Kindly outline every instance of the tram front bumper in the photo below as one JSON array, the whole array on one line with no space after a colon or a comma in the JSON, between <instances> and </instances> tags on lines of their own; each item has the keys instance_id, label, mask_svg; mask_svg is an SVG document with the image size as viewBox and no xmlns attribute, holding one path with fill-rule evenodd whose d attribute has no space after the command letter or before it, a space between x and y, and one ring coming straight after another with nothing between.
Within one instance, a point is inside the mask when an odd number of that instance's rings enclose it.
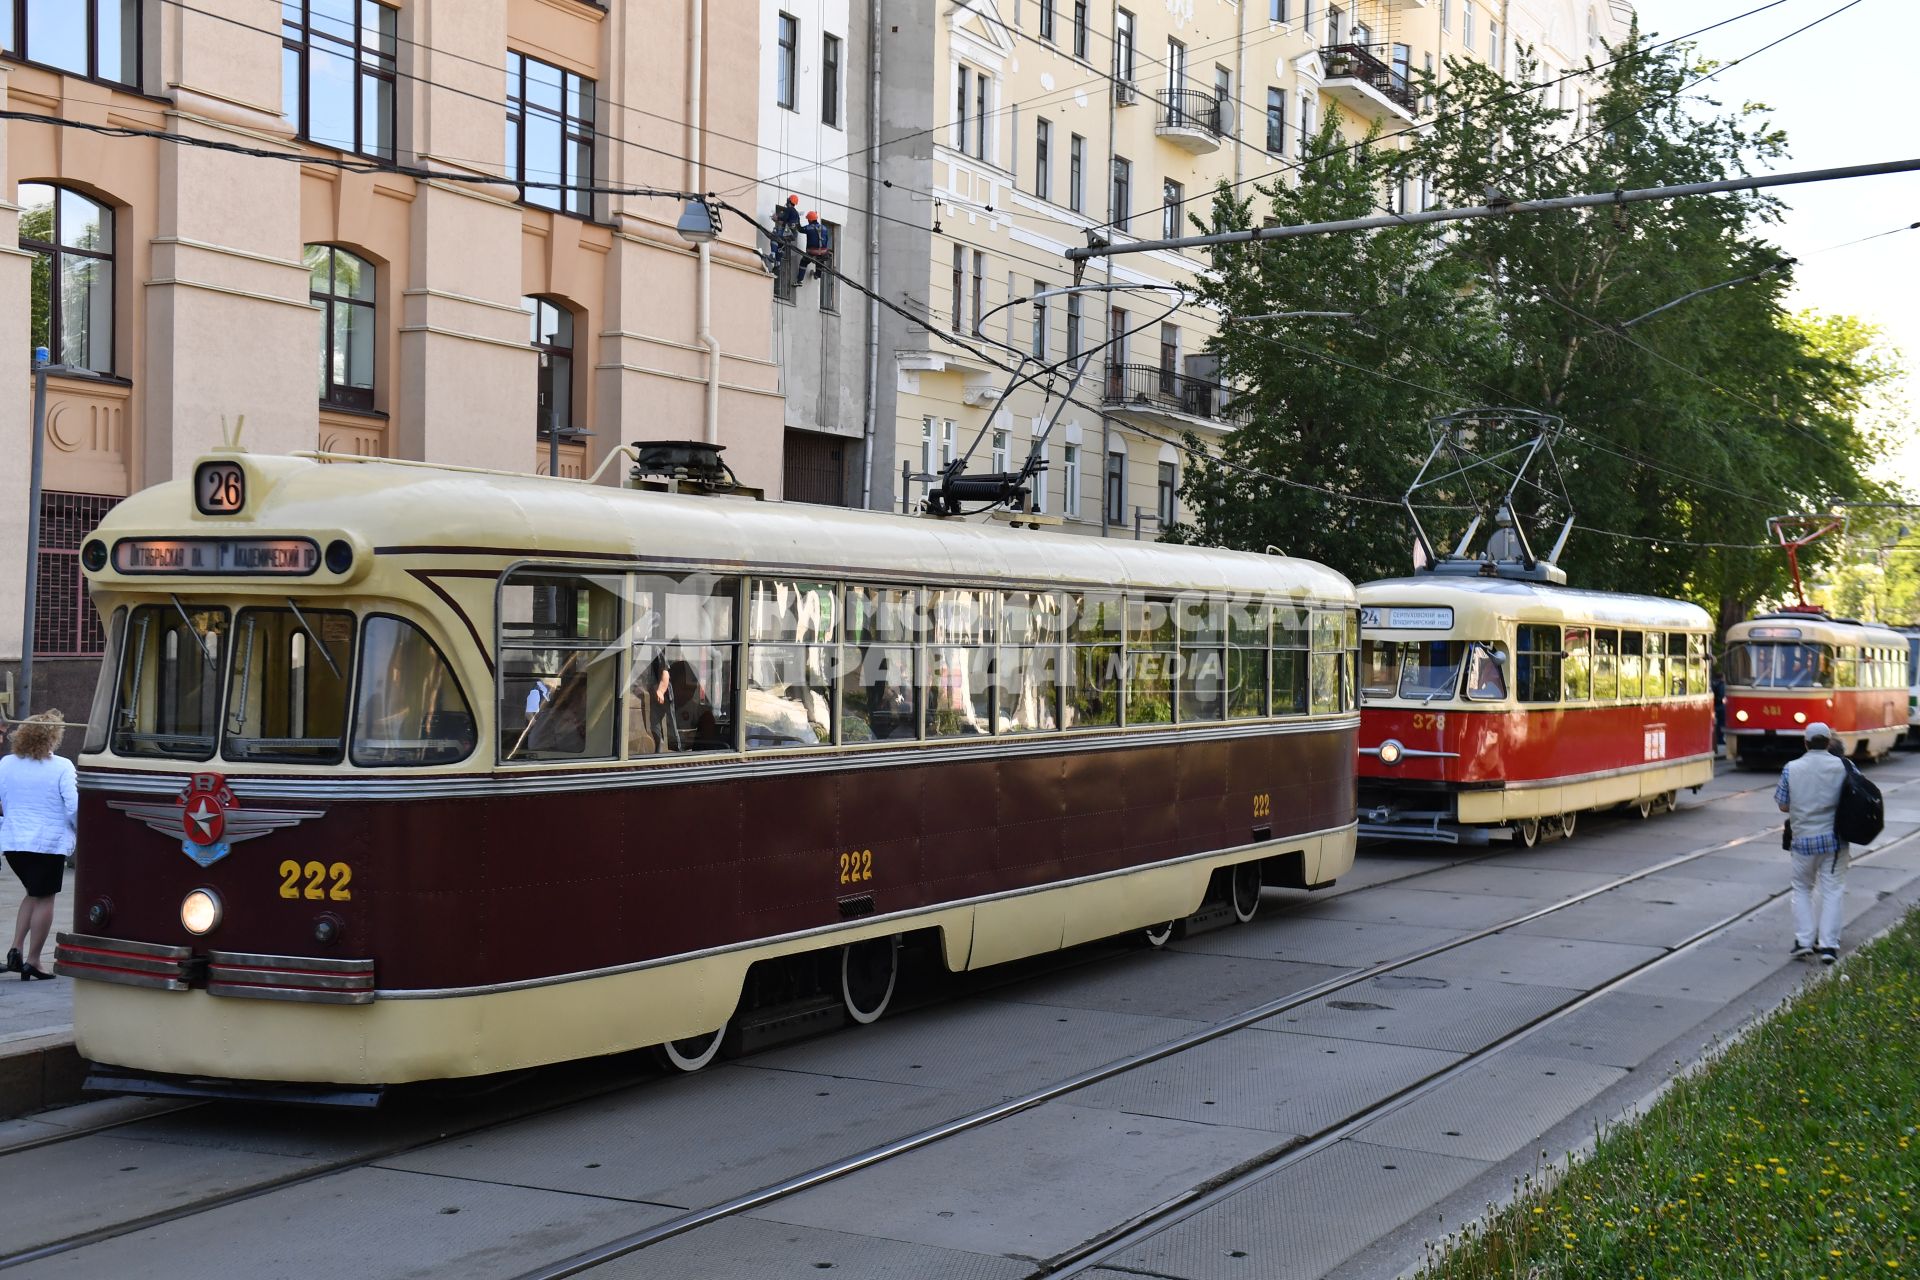
<instances>
[{"instance_id":1,"label":"tram front bumper","mask_svg":"<svg viewBox=\"0 0 1920 1280\"><path fill-rule=\"evenodd\" d=\"M341 959L213 951L200 958L190 948L62 932L56 936L55 972L71 978L170 991L204 988L209 995L328 1004L367 1004L375 999L375 965L373 959Z\"/></svg>"}]
</instances>

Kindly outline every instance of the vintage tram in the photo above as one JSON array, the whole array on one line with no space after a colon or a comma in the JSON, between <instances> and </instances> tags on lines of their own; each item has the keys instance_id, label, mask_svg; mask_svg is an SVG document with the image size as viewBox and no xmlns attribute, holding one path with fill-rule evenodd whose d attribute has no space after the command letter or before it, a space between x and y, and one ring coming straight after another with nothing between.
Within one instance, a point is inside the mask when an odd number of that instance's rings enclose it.
<instances>
[{"instance_id":1,"label":"vintage tram","mask_svg":"<svg viewBox=\"0 0 1920 1280\"><path fill-rule=\"evenodd\" d=\"M1906 730L1901 743L1909 748L1920 747L1920 628L1900 628L1900 633L1907 643L1906 660L1907 702L1908 708Z\"/></svg>"},{"instance_id":2,"label":"vintage tram","mask_svg":"<svg viewBox=\"0 0 1920 1280\"><path fill-rule=\"evenodd\" d=\"M870 1022L890 1000L904 942L961 971L1141 929L1152 943L1198 909L1250 918L1263 885L1323 886L1353 864L1358 622L1352 585L1335 571L1301 560L689 493L321 455L257 456L231 449L118 505L80 557L110 641L84 747L74 931L57 938L58 970L73 979L77 1046L118 1088L220 1092L236 1082L276 1082L314 1099L366 1101L394 1082L474 1076L653 1045L682 1070L705 1065L758 991L781 992L783 973L827 973L847 1019Z\"/></svg>"},{"instance_id":3,"label":"vintage tram","mask_svg":"<svg viewBox=\"0 0 1920 1280\"><path fill-rule=\"evenodd\" d=\"M1489 562L1485 576L1440 572L1361 585L1362 721L1359 796L1362 837L1478 843L1498 834L1530 846L1543 837L1571 835L1582 811L1629 805L1643 817L1672 804L1680 788L1697 788L1713 777L1713 713L1708 664L1709 616L1697 606L1668 599L1582 590L1501 576Z\"/></svg>"},{"instance_id":4,"label":"vintage tram","mask_svg":"<svg viewBox=\"0 0 1920 1280\"><path fill-rule=\"evenodd\" d=\"M1736 623L1726 633L1726 691L1725 724L1729 758L1740 766L1776 766L1802 753L1804 725L1824 721L1849 754L1869 760L1885 756L1908 730L1910 650L1905 636L1890 628L1833 617L1813 606L1791 607Z\"/></svg>"}]
</instances>

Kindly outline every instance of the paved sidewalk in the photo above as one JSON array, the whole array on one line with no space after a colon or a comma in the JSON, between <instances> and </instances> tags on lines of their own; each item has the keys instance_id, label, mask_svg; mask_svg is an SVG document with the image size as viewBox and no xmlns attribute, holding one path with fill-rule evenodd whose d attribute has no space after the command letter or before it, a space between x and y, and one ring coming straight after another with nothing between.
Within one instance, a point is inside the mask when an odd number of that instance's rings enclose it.
<instances>
[{"instance_id":1,"label":"paved sidewalk","mask_svg":"<svg viewBox=\"0 0 1920 1280\"><path fill-rule=\"evenodd\" d=\"M72 982L65 978L25 984L16 974L0 971L0 1119L77 1098L85 1069L73 1047ZM12 870L0 864L0 952L10 941L23 890ZM72 874L69 870L63 891L56 900L53 933L71 928ZM50 936L43 950L42 967L52 969L53 942Z\"/></svg>"}]
</instances>

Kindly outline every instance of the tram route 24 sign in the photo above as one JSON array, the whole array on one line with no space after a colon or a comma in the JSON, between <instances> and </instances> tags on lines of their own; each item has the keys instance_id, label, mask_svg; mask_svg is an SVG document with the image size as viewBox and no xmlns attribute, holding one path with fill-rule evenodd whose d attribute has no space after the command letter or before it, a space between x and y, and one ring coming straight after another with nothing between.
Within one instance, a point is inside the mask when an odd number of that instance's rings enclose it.
<instances>
[{"instance_id":1,"label":"tram route 24 sign","mask_svg":"<svg viewBox=\"0 0 1920 1280\"><path fill-rule=\"evenodd\" d=\"M169 804L108 801L109 807L125 813L161 834L181 838L181 851L203 868L226 857L233 844L322 815L322 810L243 809L221 773L207 772L191 774L187 787Z\"/></svg>"}]
</instances>

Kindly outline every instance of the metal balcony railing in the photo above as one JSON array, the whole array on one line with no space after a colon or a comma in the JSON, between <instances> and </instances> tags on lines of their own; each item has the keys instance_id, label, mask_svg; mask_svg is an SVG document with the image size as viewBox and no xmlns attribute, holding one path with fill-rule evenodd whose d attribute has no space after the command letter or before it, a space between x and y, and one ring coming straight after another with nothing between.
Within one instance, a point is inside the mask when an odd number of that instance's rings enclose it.
<instances>
[{"instance_id":1,"label":"metal balcony railing","mask_svg":"<svg viewBox=\"0 0 1920 1280\"><path fill-rule=\"evenodd\" d=\"M1327 78L1347 78L1362 81L1412 114L1418 112L1418 97L1409 83L1406 72L1391 65L1372 52L1372 48L1385 47L1353 44L1327 46L1322 52Z\"/></svg>"},{"instance_id":2,"label":"metal balcony railing","mask_svg":"<svg viewBox=\"0 0 1920 1280\"><path fill-rule=\"evenodd\" d=\"M1163 128L1182 128L1203 130L1217 139L1222 133L1221 104L1212 93L1194 90L1164 90L1157 97L1160 109L1159 125Z\"/></svg>"},{"instance_id":3,"label":"metal balcony railing","mask_svg":"<svg viewBox=\"0 0 1920 1280\"><path fill-rule=\"evenodd\" d=\"M1107 405L1164 410L1209 419L1223 419L1229 416L1233 396L1232 389L1221 384L1181 373L1176 370L1155 365L1131 364L1107 364L1103 399Z\"/></svg>"}]
</instances>

